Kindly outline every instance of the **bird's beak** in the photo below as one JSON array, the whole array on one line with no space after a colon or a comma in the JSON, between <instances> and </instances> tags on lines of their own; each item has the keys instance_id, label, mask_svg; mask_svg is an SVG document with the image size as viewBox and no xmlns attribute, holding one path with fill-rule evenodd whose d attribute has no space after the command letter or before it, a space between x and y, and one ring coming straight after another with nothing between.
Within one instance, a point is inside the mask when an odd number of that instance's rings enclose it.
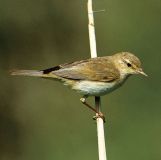
<instances>
[{"instance_id":1,"label":"bird's beak","mask_svg":"<svg viewBox=\"0 0 161 160\"><path fill-rule=\"evenodd\" d=\"M137 72L139 74L143 75L147 77L148 76L142 69L138 69Z\"/></svg>"}]
</instances>

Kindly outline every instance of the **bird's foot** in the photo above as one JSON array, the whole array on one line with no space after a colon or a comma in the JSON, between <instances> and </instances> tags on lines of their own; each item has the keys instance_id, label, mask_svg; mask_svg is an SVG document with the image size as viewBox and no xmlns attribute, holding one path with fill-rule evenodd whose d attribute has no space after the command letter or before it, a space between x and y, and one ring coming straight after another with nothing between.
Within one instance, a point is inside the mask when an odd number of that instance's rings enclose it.
<instances>
[{"instance_id":1,"label":"bird's foot","mask_svg":"<svg viewBox=\"0 0 161 160\"><path fill-rule=\"evenodd\" d=\"M95 116L93 116L93 120L97 120L97 118L102 118L102 119L105 124L105 117L102 112L99 112L98 114L97 112Z\"/></svg>"},{"instance_id":2,"label":"bird's foot","mask_svg":"<svg viewBox=\"0 0 161 160\"><path fill-rule=\"evenodd\" d=\"M80 101L84 104L86 102L86 98L85 97L81 97L83 98L80 98Z\"/></svg>"},{"instance_id":3,"label":"bird's foot","mask_svg":"<svg viewBox=\"0 0 161 160\"><path fill-rule=\"evenodd\" d=\"M79 100L87 107L96 113L96 117L95 115L93 118L95 120L98 118L102 118L105 124L105 118L102 112L99 112L94 108L86 102L86 98L88 97L83 96L85 97L83 97Z\"/></svg>"}]
</instances>

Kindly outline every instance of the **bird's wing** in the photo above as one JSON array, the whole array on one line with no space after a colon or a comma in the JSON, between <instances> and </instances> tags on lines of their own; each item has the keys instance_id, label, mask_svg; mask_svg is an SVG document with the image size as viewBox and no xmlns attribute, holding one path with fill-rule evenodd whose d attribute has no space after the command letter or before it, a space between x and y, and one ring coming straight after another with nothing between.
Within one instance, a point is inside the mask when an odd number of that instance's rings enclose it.
<instances>
[{"instance_id":1,"label":"bird's wing","mask_svg":"<svg viewBox=\"0 0 161 160\"><path fill-rule=\"evenodd\" d=\"M108 59L110 58L97 57L99 58L95 58L84 60L71 63L68 63L51 68L44 70L44 74L53 74L60 77L68 79L77 80L86 80L97 81L108 82L113 81L119 78L120 75L114 64Z\"/></svg>"}]
</instances>

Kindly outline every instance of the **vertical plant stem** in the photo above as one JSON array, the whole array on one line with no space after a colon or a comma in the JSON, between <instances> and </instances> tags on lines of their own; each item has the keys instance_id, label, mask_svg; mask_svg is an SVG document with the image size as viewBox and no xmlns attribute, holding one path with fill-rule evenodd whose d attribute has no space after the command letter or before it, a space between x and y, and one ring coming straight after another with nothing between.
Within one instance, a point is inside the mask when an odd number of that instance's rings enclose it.
<instances>
[{"instance_id":1,"label":"vertical plant stem","mask_svg":"<svg viewBox=\"0 0 161 160\"><path fill-rule=\"evenodd\" d=\"M90 46L91 56L92 58L97 57L96 39L95 32L94 22L94 18L92 6L92 0L88 0L87 6L88 8L88 16L89 22L88 26L89 30L89 36ZM99 160L105 160L107 159L106 156L105 138L104 135L104 124L103 119L98 117L96 121L97 121L97 132L98 142L98 146ZM95 104L97 111L101 112L101 101L100 97L95 97Z\"/></svg>"},{"instance_id":2,"label":"vertical plant stem","mask_svg":"<svg viewBox=\"0 0 161 160\"><path fill-rule=\"evenodd\" d=\"M99 160L105 160L107 159L106 154L105 138L104 133L104 123L102 119L103 118L97 118L97 132L98 142L98 146ZM100 97L95 97L95 102L96 108L100 113L101 109L101 104Z\"/></svg>"},{"instance_id":3,"label":"vertical plant stem","mask_svg":"<svg viewBox=\"0 0 161 160\"><path fill-rule=\"evenodd\" d=\"M95 30L94 23L94 18L92 6L92 0L88 0L87 6L88 8L88 16L89 24L88 22L89 36L90 46L91 56L92 58L97 57L97 53L96 42Z\"/></svg>"}]
</instances>

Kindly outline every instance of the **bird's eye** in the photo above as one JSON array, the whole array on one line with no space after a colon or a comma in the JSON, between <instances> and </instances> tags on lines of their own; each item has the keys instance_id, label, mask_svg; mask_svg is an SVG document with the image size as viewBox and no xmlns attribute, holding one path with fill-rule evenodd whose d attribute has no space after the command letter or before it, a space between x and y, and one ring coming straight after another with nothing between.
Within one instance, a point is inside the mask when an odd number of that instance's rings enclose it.
<instances>
[{"instance_id":1,"label":"bird's eye","mask_svg":"<svg viewBox=\"0 0 161 160\"><path fill-rule=\"evenodd\" d=\"M127 66L129 67L133 66L129 63L127 63Z\"/></svg>"}]
</instances>

